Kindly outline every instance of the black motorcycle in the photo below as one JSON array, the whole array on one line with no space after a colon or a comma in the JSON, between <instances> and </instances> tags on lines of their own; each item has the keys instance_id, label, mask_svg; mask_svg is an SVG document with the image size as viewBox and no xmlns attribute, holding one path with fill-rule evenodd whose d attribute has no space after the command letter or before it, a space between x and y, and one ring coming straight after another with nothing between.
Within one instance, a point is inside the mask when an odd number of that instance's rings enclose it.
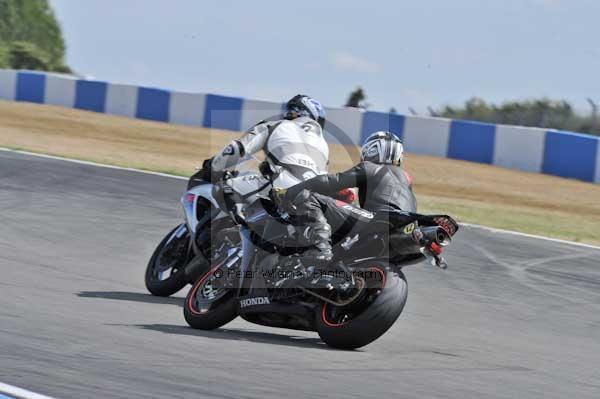
<instances>
[{"instance_id":1,"label":"black motorcycle","mask_svg":"<svg viewBox=\"0 0 600 399\"><path fill-rule=\"evenodd\" d=\"M446 268L445 260L440 255L442 247L448 245L459 227L451 217L443 215L429 216L404 212L381 212L367 215L362 211L368 221L358 221L349 229L341 229L333 235L335 260L343 260L344 270L351 273L354 289L348 292L332 287L328 289L311 289L294 283L295 279L302 279L306 272L298 258L299 249L295 244L297 240L288 215L267 196L261 196L249 206L241 207L238 194L225 181L218 196L220 204L240 226L242 245L219 259L194 283L185 300L184 315L190 327L206 330L218 328L239 316L247 321L266 326L316 331L325 343L336 348L353 349L369 344L386 332L401 314L407 299L407 282L401 268L429 259L440 268ZM340 201L339 206L349 206Z\"/></svg>"}]
</instances>

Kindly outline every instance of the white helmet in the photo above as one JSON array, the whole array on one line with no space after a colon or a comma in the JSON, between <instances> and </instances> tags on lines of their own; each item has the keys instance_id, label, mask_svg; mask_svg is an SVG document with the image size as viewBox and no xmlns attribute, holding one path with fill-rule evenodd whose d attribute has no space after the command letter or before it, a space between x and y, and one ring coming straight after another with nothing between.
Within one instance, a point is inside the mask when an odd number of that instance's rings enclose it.
<instances>
[{"instance_id":1,"label":"white helmet","mask_svg":"<svg viewBox=\"0 0 600 399\"><path fill-rule=\"evenodd\" d=\"M363 144L361 150L361 160L373 162L379 164L391 164L399 166L402 164L404 150L402 142L397 136L390 132L384 131L379 131L370 135Z\"/></svg>"}]
</instances>

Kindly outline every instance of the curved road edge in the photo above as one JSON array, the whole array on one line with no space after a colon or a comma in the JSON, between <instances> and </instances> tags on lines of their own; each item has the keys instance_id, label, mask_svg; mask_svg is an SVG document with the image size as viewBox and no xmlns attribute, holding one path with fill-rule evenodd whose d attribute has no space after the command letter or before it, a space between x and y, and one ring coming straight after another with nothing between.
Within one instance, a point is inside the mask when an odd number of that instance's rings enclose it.
<instances>
[{"instance_id":1,"label":"curved road edge","mask_svg":"<svg viewBox=\"0 0 600 399\"><path fill-rule=\"evenodd\" d=\"M0 399L8 398L11 399L54 399L54 398L36 393L17 387L0 382ZM11 396L5 396L9 394Z\"/></svg>"}]
</instances>

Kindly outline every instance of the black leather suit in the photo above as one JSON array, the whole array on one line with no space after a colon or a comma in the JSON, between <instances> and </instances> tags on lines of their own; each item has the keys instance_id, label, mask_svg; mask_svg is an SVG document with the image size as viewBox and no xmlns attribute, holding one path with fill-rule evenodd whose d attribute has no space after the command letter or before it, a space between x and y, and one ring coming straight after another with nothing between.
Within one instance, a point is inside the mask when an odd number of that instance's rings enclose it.
<instances>
[{"instance_id":1,"label":"black leather suit","mask_svg":"<svg viewBox=\"0 0 600 399\"><path fill-rule=\"evenodd\" d=\"M416 200L407 175L399 166L377 164L364 160L347 171L331 175L320 175L293 186L287 190L286 199L296 206L295 216L302 231L301 238L306 240L305 245L314 248L303 253L306 259L327 260L332 256L331 244L332 226L335 231L346 230L358 222L370 220L373 216L370 212L397 210L416 212ZM358 187L360 209L332 198L342 188Z\"/></svg>"}]
</instances>

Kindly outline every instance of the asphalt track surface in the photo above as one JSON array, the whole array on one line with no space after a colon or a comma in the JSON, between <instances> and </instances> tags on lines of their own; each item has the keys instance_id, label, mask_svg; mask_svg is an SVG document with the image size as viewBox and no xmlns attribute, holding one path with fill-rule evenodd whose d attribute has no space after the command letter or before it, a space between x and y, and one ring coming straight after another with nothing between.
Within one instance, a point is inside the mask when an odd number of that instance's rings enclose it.
<instances>
[{"instance_id":1,"label":"asphalt track surface","mask_svg":"<svg viewBox=\"0 0 600 399\"><path fill-rule=\"evenodd\" d=\"M127 171L108 169L0 151L0 381L57 398L316 398L341 397L458 398L600 398L600 250L467 228L462 229L447 252L450 269L445 272L425 264L405 269L409 284L409 299L404 312L392 329L375 343L354 352L328 349L314 333L259 327L238 319L218 331L204 332L188 328L182 316L182 297L162 299L147 295L142 279L147 259L163 235L181 220L179 201L185 181Z\"/></svg>"}]
</instances>

